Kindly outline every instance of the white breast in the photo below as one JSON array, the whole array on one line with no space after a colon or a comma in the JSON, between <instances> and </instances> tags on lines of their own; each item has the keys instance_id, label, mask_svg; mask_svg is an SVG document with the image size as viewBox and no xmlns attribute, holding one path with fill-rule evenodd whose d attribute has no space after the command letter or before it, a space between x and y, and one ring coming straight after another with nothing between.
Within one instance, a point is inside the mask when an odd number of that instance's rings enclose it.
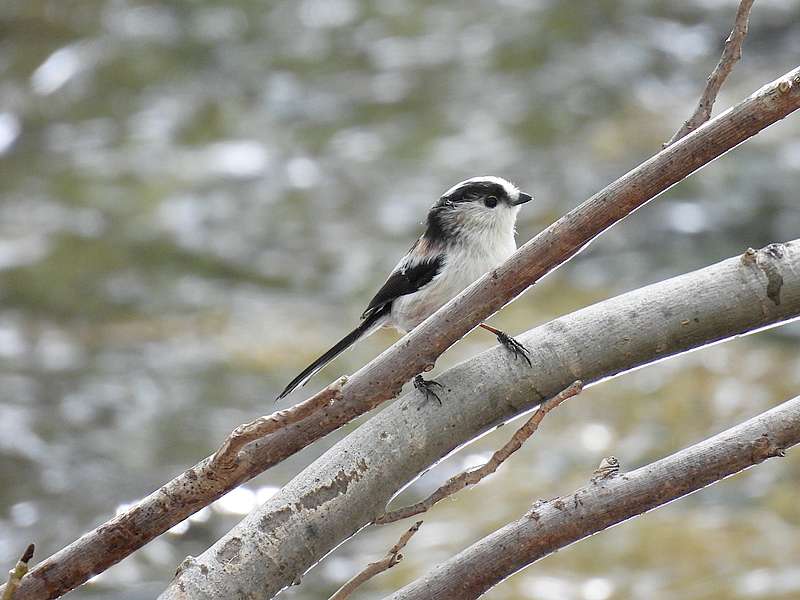
<instances>
[{"instance_id":1,"label":"white breast","mask_svg":"<svg viewBox=\"0 0 800 600\"><path fill-rule=\"evenodd\" d=\"M387 323L403 332L409 331L483 275L503 263L516 249L516 244L512 233L501 237L492 235L490 239L474 240L478 243L465 243L452 246L448 249L444 266L434 279L419 291L396 299L393 303L390 318Z\"/></svg>"}]
</instances>

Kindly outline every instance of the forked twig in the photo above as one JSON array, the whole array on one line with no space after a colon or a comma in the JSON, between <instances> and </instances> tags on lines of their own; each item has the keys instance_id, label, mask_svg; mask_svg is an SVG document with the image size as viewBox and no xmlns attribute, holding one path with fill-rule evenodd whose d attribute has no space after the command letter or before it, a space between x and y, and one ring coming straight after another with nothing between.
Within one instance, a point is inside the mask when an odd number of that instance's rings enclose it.
<instances>
[{"instance_id":1,"label":"forked twig","mask_svg":"<svg viewBox=\"0 0 800 600\"><path fill-rule=\"evenodd\" d=\"M521 448L524 442L531 437L547 414L567 399L580 393L583 386L582 381L577 380L558 394L541 404L505 445L494 453L486 463L477 469L463 472L451 478L424 500L413 505L385 513L374 520L374 524L387 524L425 512L438 502L445 498L454 494L468 486L476 484L487 476L495 472L504 461Z\"/></svg>"},{"instance_id":2,"label":"forked twig","mask_svg":"<svg viewBox=\"0 0 800 600\"><path fill-rule=\"evenodd\" d=\"M722 54L716 66L707 79L707 83L694 112L668 142L662 145L667 147L696 129L710 119L714 103L721 88L734 66L742 58L742 46L748 31L749 16L754 0L741 0L736 15L733 29L726 40Z\"/></svg>"},{"instance_id":3,"label":"forked twig","mask_svg":"<svg viewBox=\"0 0 800 600\"><path fill-rule=\"evenodd\" d=\"M419 529L423 521L418 521L404 533L396 544L391 548L386 556L382 560L369 564L366 568L349 580L335 593L331 596L329 600L344 600L350 597L355 590L364 583L375 576L393 567L402 560L403 556L400 552Z\"/></svg>"}]
</instances>

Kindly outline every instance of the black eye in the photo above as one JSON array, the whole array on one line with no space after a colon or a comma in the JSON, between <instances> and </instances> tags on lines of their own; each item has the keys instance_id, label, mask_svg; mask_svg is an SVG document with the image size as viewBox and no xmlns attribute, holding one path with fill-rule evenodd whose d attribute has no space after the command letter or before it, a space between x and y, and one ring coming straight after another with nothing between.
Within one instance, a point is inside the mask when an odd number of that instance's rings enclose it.
<instances>
[{"instance_id":1,"label":"black eye","mask_svg":"<svg viewBox=\"0 0 800 600\"><path fill-rule=\"evenodd\" d=\"M489 208L493 208L497 206L498 202L498 200L496 196L488 196L485 200L485 205Z\"/></svg>"}]
</instances>

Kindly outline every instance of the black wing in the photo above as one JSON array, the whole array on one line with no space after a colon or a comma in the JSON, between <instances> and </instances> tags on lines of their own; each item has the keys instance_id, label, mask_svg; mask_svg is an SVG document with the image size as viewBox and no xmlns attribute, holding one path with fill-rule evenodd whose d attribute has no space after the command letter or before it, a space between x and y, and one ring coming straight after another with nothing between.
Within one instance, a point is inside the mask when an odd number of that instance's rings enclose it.
<instances>
[{"instance_id":1,"label":"black wing","mask_svg":"<svg viewBox=\"0 0 800 600\"><path fill-rule=\"evenodd\" d=\"M437 254L410 267L404 266L397 269L390 276L371 301L362 315L362 319L368 318L381 309L386 308L396 299L402 296L416 292L431 281L440 271L444 263L443 255Z\"/></svg>"}]
</instances>

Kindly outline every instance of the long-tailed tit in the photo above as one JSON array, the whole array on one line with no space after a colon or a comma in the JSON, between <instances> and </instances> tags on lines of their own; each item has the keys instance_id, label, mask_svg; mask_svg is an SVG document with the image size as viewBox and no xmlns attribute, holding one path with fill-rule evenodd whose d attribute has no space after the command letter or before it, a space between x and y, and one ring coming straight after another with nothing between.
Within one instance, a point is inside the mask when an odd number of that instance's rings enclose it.
<instances>
[{"instance_id":1,"label":"long-tailed tit","mask_svg":"<svg viewBox=\"0 0 800 600\"><path fill-rule=\"evenodd\" d=\"M444 193L428 212L426 230L400 261L364 311L361 324L311 364L289 383L277 399L282 399L309 379L351 345L382 327L393 327L403 333L411 330L477 279L506 260L516 250L515 224L520 205L533 199L507 180L492 176L481 176L460 182ZM510 336L485 324L480 325L495 334L500 342L515 354L530 362L525 348ZM419 374L414 381L415 386L429 396L439 399L431 387L440 385L433 381L425 381Z\"/></svg>"}]
</instances>

